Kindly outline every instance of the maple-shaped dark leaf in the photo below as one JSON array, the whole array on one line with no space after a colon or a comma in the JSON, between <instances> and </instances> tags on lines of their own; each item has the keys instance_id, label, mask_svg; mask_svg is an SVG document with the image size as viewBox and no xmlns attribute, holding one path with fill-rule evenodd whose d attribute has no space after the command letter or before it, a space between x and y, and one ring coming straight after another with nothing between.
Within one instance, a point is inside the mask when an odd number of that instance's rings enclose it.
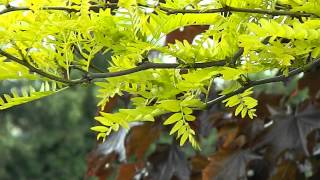
<instances>
[{"instance_id":1,"label":"maple-shaped dark leaf","mask_svg":"<svg viewBox=\"0 0 320 180\"><path fill-rule=\"evenodd\" d=\"M257 118L252 121L240 121L239 128L240 128L239 133L245 135L248 144L250 147L253 143L254 145L254 140L256 140L259 135L261 135L265 128L264 127L264 121L260 119Z\"/></svg>"},{"instance_id":2,"label":"maple-shaped dark leaf","mask_svg":"<svg viewBox=\"0 0 320 180\"><path fill-rule=\"evenodd\" d=\"M247 179L247 165L250 161L261 158L248 150L240 150L240 151L234 154L229 158L226 161L222 169L217 175L214 179L217 180L230 180Z\"/></svg>"},{"instance_id":3,"label":"maple-shaped dark leaf","mask_svg":"<svg viewBox=\"0 0 320 180\"><path fill-rule=\"evenodd\" d=\"M270 116L270 112L268 110L268 106L279 106L281 101L281 98L282 100L284 96L280 94L272 94L260 93L258 97L257 98L258 102L264 102L262 103L258 103L257 108L256 106L257 112L256 110L257 117L262 118L262 119L266 117Z\"/></svg>"},{"instance_id":4,"label":"maple-shaped dark leaf","mask_svg":"<svg viewBox=\"0 0 320 180\"><path fill-rule=\"evenodd\" d=\"M190 178L190 169L189 164L185 155L175 143L171 145L163 144L159 144L157 147L156 151L152 154L151 154L149 158L149 164L150 162L151 166L149 169L149 178L153 180L167 180L174 179L185 180L189 180Z\"/></svg>"},{"instance_id":5,"label":"maple-shaped dark leaf","mask_svg":"<svg viewBox=\"0 0 320 180\"><path fill-rule=\"evenodd\" d=\"M203 180L209 180L216 176L223 167L224 164L223 164L227 158L231 156L233 152L228 151L224 150L220 150L208 158L209 159L209 163L202 172L202 176Z\"/></svg>"},{"instance_id":6,"label":"maple-shaped dark leaf","mask_svg":"<svg viewBox=\"0 0 320 180\"><path fill-rule=\"evenodd\" d=\"M253 160L259 159L262 158L254 154L249 150L238 150L240 151L232 152L222 151L215 154L209 158L210 162L206 169L203 172L203 179L208 180L246 180L247 178L247 166L249 162Z\"/></svg>"},{"instance_id":7,"label":"maple-shaped dark leaf","mask_svg":"<svg viewBox=\"0 0 320 180\"><path fill-rule=\"evenodd\" d=\"M271 145L273 155L275 156L282 152L286 150L292 150L296 152L302 151L308 156L310 154L307 147L307 136L313 131L320 128L320 111L313 106L314 105L309 105L304 111L294 114L278 113L273 116L274 123L266 134L263 138L261 142L256 145L256 149L267 145Z\"/></svg>"}]
</instances>

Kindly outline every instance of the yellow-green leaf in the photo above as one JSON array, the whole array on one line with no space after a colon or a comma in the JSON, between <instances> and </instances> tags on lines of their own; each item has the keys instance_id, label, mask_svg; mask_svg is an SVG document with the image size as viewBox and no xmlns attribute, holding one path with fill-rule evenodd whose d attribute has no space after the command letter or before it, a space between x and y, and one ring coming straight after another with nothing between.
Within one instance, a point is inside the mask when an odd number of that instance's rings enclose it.
<instances>
[{"instance_id":1,"label":"yellow-green leaf","mask_svg":"<svg viewBox=\"0 0 320 180\"><path fill-rule=\"evenodd\" d=\"M163 124L165 125L172 124L182 119L182 114L180 113L175 113L169 117Z\"/></svg>"}]
</instances>

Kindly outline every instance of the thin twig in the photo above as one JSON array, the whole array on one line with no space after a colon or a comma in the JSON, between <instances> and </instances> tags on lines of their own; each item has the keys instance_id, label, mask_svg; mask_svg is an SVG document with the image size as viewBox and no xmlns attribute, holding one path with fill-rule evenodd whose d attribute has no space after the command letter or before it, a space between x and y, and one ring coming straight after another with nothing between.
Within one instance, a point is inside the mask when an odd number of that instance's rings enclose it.
<instances>
[{"instance_id":1,"label":"thin twig","mask_svg":"<svg viewBox=\"0 0 320 180\"><path fill-rule=\"evenodd\" d=\"M46 7L42 7L41 10L62 11L64 11L69 13L74 12L80 12L80 10L69 7L55 6L44 6ZM105 9L109 8L113 9L117 9L118 7L117 3L108 3L104 5L91 5L89 8L90 11L99 12L100 9L104 10ZM28 7L18 7L10 6L0 11L0 15L3 14L16 11L32 11L32 9Z\"/></svg>"},{"instance_id":2,"label":"thin twig","mask_svg":"<svg viewBox=\"0 0 320 180\"><path fill-rule=\"evenodd\" d=\"M20 59L0 49L0 54L5 57L15 62L24 66L29 69L29 70L49 79L64 83L68 84L72 84L72 81L65 79L62 78L48 73L41 70L33 66L26 61Z\"/></svg>"},{"instance_id":3,"label":"thin twig","mask_svg":"<svg viewBox=\"0 0 320 180\"><path fill-rule=\"evenodd\" d=\"M242 56L244 52L244 48L242 47L240 47L233 57L230 62L230 66L232 66L232 67L236 65L238 59Z\"/></svg>"},{"instance_id":4,"label":"thin twig","mask_svg":"<svg viewBox=\"0 0 320 180\"><path fill-rule=\"evenodd\" d=\"M311 17L320 18L320 16L317 15L312 13L296 12L280 10L276 10L254 9L241 8L231 7L226 7L214 9L202 10L193 10L175 9L158 6L151 6L140 4L138 4L137 7L158 8L163 11L164 11L168 14L179 14L179 13L183 14L194 13L192 14L213 13L224 13L233 12L246 13L259 14L277 16L285 16L298 17L296 18L303 17ZM119 4L115 3L107 3L104 5L93 5L89 7L89 9L95 12L99 12L100 9L108 9L106 8L117 9ZM43 7L40 9L45 10L57 10L69 12L79 12L80 10L68 7L64 7L46 6L48 7ZM17 11L24 11L33 10L28 7L14 7L10 6L1 11L0 10L0 15L3 14L10 12Z\"/></svg>"},{"instance_id":5,"label":"thin twig","mask_svg":"<svg viewBox=\"0 0 320 180\"><path fill-rule=\"evenodd\" d=\"M204 68L218 66L224 66L226 65L226 61L222 60L218 61L209 62L201 63L196 63L188 65L184 65L177 63L159 63L145 62L138 66L130 69L120 71L104 73L88 73L84 78L77 80L72 81L72 83L79 84L91 81L91 80L103 78L117 77L126 75L150 69L191 69Z\"/></svg>"},{"instance_id":6,"label":"thin twig","mask_svg":"<svg viewBox=\"0 0 320 180\"><path fill-rule=\"evenodd\" d=\"M133 68L125 70L115 72L99 73L89 73L84 76L84 78L76 80L70 80L61 78L48 73L41 70L31 65L27 62L20 59L0 49L0 54L15 62L20 64L26 67L30 70L42 76L56 81L65 83L71 85L86 83L96 79L115 77L126 75L149 69L191 69L204 68L218 66L225 66L227 62L223 60L210 62L198 63L188 65L188 64L184 65L177 63L159 63L145 62Z\"/></svg>"},{"instance_id":7,"label":"thin twig","mask_svg":"<svg viewBox=\"0 0 320 180\"><path fill-rule=\"evenodd\" d=\"M174 9L162 7L159 7L160 10L167 12L167 14L179 14L177 13L185 14L194 13L192 14L211 13L223 13L234 12L245 13L260 14L276 16L281 16L300 17L313 17L320 18L320 16L317 15L312 13L294 12L290 11L276 10L254 9L241 8L231 7L226 7L214 9L202 10L188 10Z\"/></svg>"},{"instance_id":8,"label":"thin twig","mask_svg":"<svg viewBox=\"0 0 320 180\"><path fill-rule=\"evenodd\" d=\"M319 65L320 63L320 58L316 59L316 60L309 64L304 67L298 68L293 70L289 72L287 76L283 75L281 75L273 77L260 80L252 81L251 81L246 85L242 87L237 90L225 95L223 95L219 97L207 102L207 106L210 106L219 103L224 100L228 98L243 92L248 89L255 86L271 83L276 82L282 82L293 76L298 75L299 73L308 71L314 67Z\"/></svg>"}]
</instances>

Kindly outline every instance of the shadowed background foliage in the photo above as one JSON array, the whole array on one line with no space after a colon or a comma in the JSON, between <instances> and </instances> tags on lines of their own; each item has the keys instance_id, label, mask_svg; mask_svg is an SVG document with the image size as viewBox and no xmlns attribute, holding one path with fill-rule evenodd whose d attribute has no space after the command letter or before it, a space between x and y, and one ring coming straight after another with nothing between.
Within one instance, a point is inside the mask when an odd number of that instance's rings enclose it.
<instances>
[{"instance_id":1,"label":"shadowed background foliage","mask_svg":"<svg viewBox=\"0 0 320 180\"><path fill-rule=\"evenodd\" d=\"M72 88L68 90L51 97L12 108L8 110L0 112L0 119L1 123L0 130L0 179L5 180L20 179L18 180L40 179L44 179L48 180L53 179L67 180L74 179L83 179L86 169L86 155L95 144L95 138L93 133L89 129L93 122L93 118L97 109L95 104L95 100L92 88L86 88L81 87L77 88ZM0 85L2 91L8 90L13 83L5 82Z\"/></svg>"}]
</instances>

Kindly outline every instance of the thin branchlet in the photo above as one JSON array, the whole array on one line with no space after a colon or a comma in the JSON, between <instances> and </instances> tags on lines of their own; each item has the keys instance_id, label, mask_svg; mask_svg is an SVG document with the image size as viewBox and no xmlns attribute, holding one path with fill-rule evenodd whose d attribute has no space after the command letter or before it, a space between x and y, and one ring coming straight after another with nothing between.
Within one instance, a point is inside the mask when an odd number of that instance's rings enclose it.
<instances>
[{"instance_id":1,"label":"thin branchlet","mask_svg":"<svg viewBox=\"0 0 320 180\"><path fill-rule=\"evenodd\" d=\"M168 8L160 6L152 6L141 4L137 4L136 6L138 7L157 8L167 13L168 14L189 14L216 13L228 13L233 12L242 13L259 14L277 16L288 16L298 18L307 17L320 18L320 16L317 15L313 13L301 12L288 11L282 10L258 9L240 8L234 7L230 7L228 6L220 8L204 10L194 10L176 9ZM114 9L118 9L119 7L117 3L107 3L103 5L91 5L88 9L95 12L99 12L100 9L108 9L106 8ZM69 7L51 6L46 6L41 8L41 10L42 10L65 11L70 13L75 12L79 12L80 10ZM27 11L32 10L31 8L27 7L17 7L9 6L1 11L0 10L0 15L3 14L16 11Z\"/></svg>"},{"instance_id":2,"label":"thin branchlet","mask_svg":"<svg viewBox=\"0 0 320 180\"><path fill-rule=\"evenodd\" d=\"M209 106L219 103L228 98L241 93L250 88L253 87L266 84L277 82L282 82L290 78L303 72L306 72L320 64L320 58L318 58L304 67L301 67L293 70L288 73L288 75L280 75L273 77L260 80L252 81L248 82L245 86L243 86L235 91L232 92L225 95L219 96L219 97L207 102L206 105Z\"/></svg>"}]
</instances>

